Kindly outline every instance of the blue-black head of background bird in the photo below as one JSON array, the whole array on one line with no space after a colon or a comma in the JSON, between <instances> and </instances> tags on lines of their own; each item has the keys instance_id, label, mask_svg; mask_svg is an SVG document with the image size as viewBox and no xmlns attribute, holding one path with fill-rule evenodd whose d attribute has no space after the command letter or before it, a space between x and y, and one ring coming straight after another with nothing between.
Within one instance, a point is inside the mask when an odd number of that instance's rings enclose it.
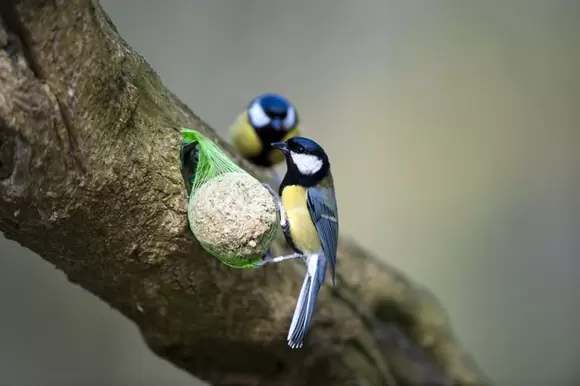
<instances>
[{"instance_id":1,"label":"blue-black head of background bird","mask_svg":"<svg viewBox=\"0 0 580 386\"><path fill-rule=\"evenodd\" d=\"M272 93L265 93L253 99L250 103L248 107L250 122L256 129L275 132L281 130L288 131L298 124L298 117L295 109L288 99L278 94ZM266 117L261 112L256 110L256 107L260 107ZM251 114L255 112L257 114Z\"/></svg>"},{"instance_id":2,"label":"blue-black head of background bird","mask_svg":"<svg viewBox=\"0 0 580 386\"><path fill-rule=\"evenodd\" d=\"M296 128L299 122L298 114L295 108L289 100L279 94L271 93L267 93L254 98L249 105L247 110L249 122L256 132L262 144L262 150L260 154L249 159L249 161L259 166L268 167L272 166L272 162L270 154L272 150L270 144L274 142L282 140L289 132Z\"/></svg>"}]
</instances>

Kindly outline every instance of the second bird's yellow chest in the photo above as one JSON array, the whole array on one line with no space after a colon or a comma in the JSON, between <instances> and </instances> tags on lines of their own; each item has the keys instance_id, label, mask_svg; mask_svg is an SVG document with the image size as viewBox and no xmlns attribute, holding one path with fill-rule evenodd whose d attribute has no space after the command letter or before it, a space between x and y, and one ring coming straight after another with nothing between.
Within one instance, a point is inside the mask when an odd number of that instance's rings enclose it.
<instances>
[{"instance_id":1,"label":"second bird's yellow chest","mask_svg":"<svg viewBox=\"0 0 580 386\"><path fill-rule=\"evenodd\" d=\"M311 218L307 205L307 189L301 186L291 185L284 188L281 198L289 226L289 231L292 241L298 249L304 253L318 253L321 249L321 242L314 224Z\"/></svg>"}]
</instances>

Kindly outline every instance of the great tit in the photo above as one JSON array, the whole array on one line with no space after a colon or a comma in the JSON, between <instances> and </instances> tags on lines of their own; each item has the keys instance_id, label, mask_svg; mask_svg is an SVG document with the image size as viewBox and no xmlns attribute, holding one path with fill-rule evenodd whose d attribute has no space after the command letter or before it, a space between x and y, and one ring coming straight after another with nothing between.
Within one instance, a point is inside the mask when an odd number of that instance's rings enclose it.
<instances>
[{"instance_id":1,"label":"great tit","mask_svg":"<svg viewBox=\"0 0 580 386\"><path fill-rule=\"evenodd\" d=\"M292 255L265 258L264 263L277 262L288 259L301 258L305 261L307 270L294 313L287 339L290 347L295 348L302 347L304 338L308 330L319 290L325 279L327 265L329 265L333 286L335 282L335 272L339 226L337 205L332 174L328 157L322 147L311 139L300 137L294 137L284 142L271 143L273 147L281 150L286 159L287 171L279 188L279 197L269 186L265 185L273 195L278 206L283 232L288 243L295 251Z\"/></svg>"},{"instance_id":2,"label":"great tit","mask_svg":"<svg viewBox=\"0 0 580 386\"><path fill-rule=\"evenodd\" d=\"M299 122L297 111L291 102L283 96L272 93L265 93L254 98L243 113L237 118L230 129L230 140L233 146L248 160L257 166L269 168L283 161L285 156L271 147L271 142L285 141L294 136L300 135Z\"/></svg>"}]
</instances>

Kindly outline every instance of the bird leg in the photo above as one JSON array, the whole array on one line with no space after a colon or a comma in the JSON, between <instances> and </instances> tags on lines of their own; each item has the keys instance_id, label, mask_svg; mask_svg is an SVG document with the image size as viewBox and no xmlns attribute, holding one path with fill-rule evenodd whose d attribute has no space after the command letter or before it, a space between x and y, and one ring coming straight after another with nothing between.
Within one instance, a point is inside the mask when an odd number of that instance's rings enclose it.
<instances>
[{"instance_id":1,"label":"bird leg","mask_svg":"<svg viewBox=\"0 0 580 386\"><path fill-rule=\"evenodd\" d=\"M271 257L271 252L268 250L265 255L261 261L257 263L258 266L262 266L271 263L277 263L286 260L298 258L302 258L304 256L303 255L299 253L295 253L288 255L275 257Z\"/></svg>"},{"instance_id":2,"label":"bird leg","mask_svg":"<svg viewBox=\"0 0 580 386\"><path fill-rule=\"evenodd\" d=\"M273 197L275 201L280 218L280 226L285 230L288 225L286 217L286 214L279 196L268 184L264 183L264 187L268 190ZM274 257L271 256L270 250L267 250L263 259L256 265L261 266L271 263L277 263L286 260L305 257L299 253L294 253L289 255Z\"/></svg>"},{"instance_id":3,"label":"bird leg","mask_svg":"<svg viewBox=\"0 0 580 386\"><path fill-rule=\"evenodd\" d=\"M273 189L269 184L265 183L263 185L270 193L273 197L277 207L279 215L280 215L280 224L283 229L287 227L287 223L286 214L279 196Z\"/></svg>"}]
</instances>

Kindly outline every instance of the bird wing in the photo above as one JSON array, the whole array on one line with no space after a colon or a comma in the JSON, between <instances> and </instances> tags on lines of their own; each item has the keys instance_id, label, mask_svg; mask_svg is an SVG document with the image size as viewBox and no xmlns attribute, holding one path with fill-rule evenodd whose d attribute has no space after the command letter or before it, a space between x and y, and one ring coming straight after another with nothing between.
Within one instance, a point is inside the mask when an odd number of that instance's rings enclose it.
<instances>
[{"instance_id":1,"label":"bird wing","mask_svg":"<svg viewBox=\"0 0 580 386\"><path fill-rule=\"evenodd\" d=\"M339 227L338 222L338 212L337 208L334 188L331 186L318 186L308 188L307 195L307 205L312 219L319 235L324 253L330 263L331 275L334 286L335 280L335 272L337 249Z\"/></svg>"}]
</instances>

